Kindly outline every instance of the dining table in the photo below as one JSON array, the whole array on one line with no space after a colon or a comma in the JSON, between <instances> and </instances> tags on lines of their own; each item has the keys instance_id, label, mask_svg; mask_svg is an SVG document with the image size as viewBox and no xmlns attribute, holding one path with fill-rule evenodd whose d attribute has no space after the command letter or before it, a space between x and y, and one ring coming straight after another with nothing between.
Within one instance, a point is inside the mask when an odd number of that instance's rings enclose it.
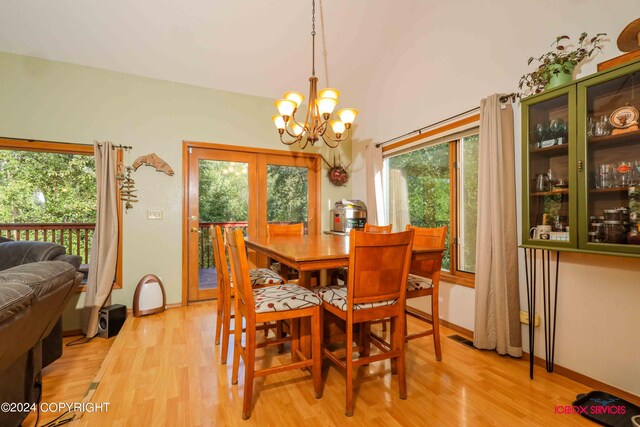
<instances>
[{"instance_id":1,"label":"dining table","mask_svg":"<svg viewBox=\"0 0 640 427\"><path fill-rule=\"evenodd\" d=\"M349 266L349 236L333 234L311 234L313 235L268 236L246 237L245 241L246 247L277 261L299 272L298 285L310 288L312 283L311 278L313 272L325 269L329 270ZM415 244L412 249L412 261L429 260L441 257L446 248L423 247ZM300 344L301 350L305 355L310 355L310 325L305 322L300 324ZM325 316L324 334L335 335L335 332L331 332L327 324L327 316Z\"/></svg>"},{"instance_id":2,"label":"dining table","mask_svg":"<svg viewBox=\"0 0 640 427\"><path fill-rule=\"evenodd\" d=\"M260 253L289 267L299 272L298 284L307 288L311 288L311 277L313 272L325 269L329 270L349 266L349 236L333 234L315 234L299 236L262 236L245 238L246 247ZM443 253L446 248L423 247L415 244L412 249L412 261L433 259Z\"/></svg>"}]
</instances>

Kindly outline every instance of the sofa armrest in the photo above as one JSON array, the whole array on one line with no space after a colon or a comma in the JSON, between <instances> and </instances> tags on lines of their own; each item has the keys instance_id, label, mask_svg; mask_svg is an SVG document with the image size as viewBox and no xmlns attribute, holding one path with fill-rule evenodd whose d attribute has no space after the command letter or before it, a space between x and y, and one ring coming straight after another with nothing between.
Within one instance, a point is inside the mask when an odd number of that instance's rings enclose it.
<instances>
[{"instance_id":1,"label":"sofa armrest","mask_svg":"<svg viewBox=\"0 0 640 427\"><path fill-rule=\"evenodd\" d=\"M4 270L16 266L41 261L48 261L53 260L61 256L65 255L65 248L61 245L49 242L29 241L8 241L0 244L0 270Z\"/></svg>"}]
</instances>

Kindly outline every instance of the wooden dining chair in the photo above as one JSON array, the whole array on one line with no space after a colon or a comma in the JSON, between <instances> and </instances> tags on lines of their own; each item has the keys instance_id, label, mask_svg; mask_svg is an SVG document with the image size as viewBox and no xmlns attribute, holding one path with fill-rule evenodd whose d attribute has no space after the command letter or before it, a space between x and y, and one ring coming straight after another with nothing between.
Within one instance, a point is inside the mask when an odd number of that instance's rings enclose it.
<instances>
[{"instance_id":1,"label":"wooden dining chair","mask_svg":"<svg viewBox=\"0 0 640 427\"><path fill-rule=\"evenodd\" d=\"M267 223L267 236L270 237L295 236L304 236L304 223L300 222L300 223L285 224L273 223ZM297 278L297 273L295 270L291 270L289 267L278 262L273 262L270 258L267 262L270 269L281 275L286 282Z\"/></svg>"},{"instance_id":2,"label":"wooden dining chair","mask_svg":"<svg viewBox=\"0 0 640 427\"><path fill-rule=\"evenodd\" d=\"M391 233L392 231L392 224L386 225L375 225L367 223L365 223L364 230L365 232L380 233Z\"/></svg>"},{"instance_id":3,"label":"wooden dining chair","mask_svg":"<svg viewBox=\"0 0 640 427\"><path fill-rule=\"evenodd\" d=\"M348 267L344 267L333 270L331 273L330 283L335 284L342 285L346 283L348 272ZM392 229L392 224L386 225L376 225L365 223L364 232L377 233L391 233ZM386 323L382 321L383 325L383 330L386 330Z\"/></svg>"},{"instance_id":4,"label":"wooden dining chair","mask_svg":"<svg viewBox=\"0 0 640 427\"><path fill-rule=\"evenodd\" d=\"M429 259L411 261L410 273L407 282L407 288L406 299L431 296L431 318L427 317L421 312L409 307L405 308L406 314L432 325L432 329L406 336L406 341L426 336L433 335L436 358L439 362L442 358L439 329L439 308L438 297L440 274L442 264L443 252L426 255ZM435 248L444 248L447 234L447 226L435 228L424 228L407 225L406 229L415 231L414 245L422 247Z\"/></svg>"},{"instance_id":5,"label":"wooden dining chair","mask_svg":"<svg viewBox=\"0 0 640 427\"><path fill-rule=\"evenodd\" d=\"M248 263L243 234L241 230L226 230L226 237L234 286L235 314L234 353L232 375L232 384L237 384L240 358L244 360L244 389L242 418L247 419L251 416L254 378L291 370L296 370L308 367L312 370L313 384L316 398L320 398L322 394L321 369L321 300L314 292L294 284L283 284L259 288L253 288L250 281ZM292 363L256 369L256 349L269 345L279 345L285 341L291 341ZM292 326L290 338L267 339L257 344L256 324L286 320L290 320ZM300 350L300 331L299 322L308 318L311 324L311 357L306 357ZM242 343L242 330L243 318L246 323L245 347Z\"/></svg>"},{"instance_id":6,"label":"wooden dining chair","mask_svg":"<svg viewBox=\"0 0 640 427\"><path fill-rule=\"evenodd\" d=\"M406 287L412 250L413 230L396 233L368 233L352 230L350 234L350 243L349 270L347 284L343 286L331 286L320 288L315 292L323 299L322 308L346 322L345 360L343 360L331 349L323 346L323 354L338 366L346 371L346 416L352 416L354 404L353 399L353 384L354 370L359 366L386 359L391 359L392 373L398 376L400 399L407 399L404 346L405 328L404 315ZM354 325L360 324L360 328L367 328L368 323L379 319L390 319L391 342L388 348L378 345L375 340L360 340L359 345L354 348ZM372 343L380 349L379 353L371 355L369 350ZM358 357L354 358L354 351L358 351Z\"/></svg>"},{"instance_id":7,"label":"wooden dining chair","mask_svg":"<svg viewBox=\"0 0 640 427\"><path fill-rule=\"evenodd\" d=\"M222 364L226 364L229 345L229 338L234 331L231 328L231 321L234 317L231 308L232 290L224 242L222 235L221 227L210 225L209 230L212 241L214 263L218 280L218 300L216 317L215 344L219 345L222 340L220 360ZM267 268L251 269L249 274L252 287L256 288L273 285L281 284L283 281L279 275ZM267 331L271 325L265 325L261 328ZM280 334L279 329L275 334Z\"/></svg>"}]
</instances>

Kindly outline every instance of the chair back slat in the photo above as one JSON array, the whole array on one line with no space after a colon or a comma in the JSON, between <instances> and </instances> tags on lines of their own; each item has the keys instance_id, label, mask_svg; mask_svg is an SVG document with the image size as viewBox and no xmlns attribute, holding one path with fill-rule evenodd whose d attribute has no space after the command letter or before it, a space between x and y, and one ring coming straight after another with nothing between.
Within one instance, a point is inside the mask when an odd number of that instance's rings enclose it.
<instances>
[{"instance_id":1,"label":"chair back slat","mask_svg":"<svg viewBox=\"0 0 640 427\"><path fill-rule=\"evenodd\" d=\"M371 233L352 230L350 234L350 251L348 289L348 306L351 310L354 304L374 302L396 299L404 300L414 231L410 230L398 233Z\"/></svg>"},{"instance_id":2,"label":"chair back slat","mask_svg":"<svg viewBox=\"0 0 640 427\"><path fill-rule=\"evenodd\" d=\"M364 230L365 232L376 233L391 233L392 231L392 224L386 225L375 225L367 223L365 223Z\"/></svg>"},{"instance_id":3,"label":"chair back slat","mask_svg":"<svg viewBox=\"0 0 640 427\"><path fill-rule=\"evenodd\" d=\"M267 226L267 236L270 237L281 236L285 236L304 235L304 223L283 224L269 223Z\"/></svg>"},{"instance_id":4,"label":"chair back slat","mask_svg":"<svg viewBox=\"0 0 640 427\"><path fill-rule=\"evenodd\" d=\"M251 308L254 307L254 301L252 287L250 279L246 248L245 246L243 232L239 229L234 230L228 229L225 232L233 282L234 295L239 303ZM249 310L250 315L254 310Z\"/></svg>"},{"instance_id":5,"label":"chair back slat","mask_svg":"<svg viewBox=\"0 0 640 427\"><path fill-rule=\"evenodd\" d=\"M447 226L432 228L415 227L407 224L406 229L408 230L412 229L415 231L414 242L415 246L430 248L444 248L447 235ZM433 276L436 272L440 272L442 263L442 256L437 260L412 261L410 269L410 273L419 275L424 277L433 278Z\"/></svg>"},{"instance_id":6,"label":"chair back slat","mask_svg":"<svg viewBox=\"0 0 640 427\"><path fill-rule=\"evenodd\" d=\"M231 291L230 286L229 268L227 262L225 246L221 227L211 225L209 229L212 241L214 264L218 279L218 300L222 300L224 296L228 295Z\"/></svg>"}]
</instances>

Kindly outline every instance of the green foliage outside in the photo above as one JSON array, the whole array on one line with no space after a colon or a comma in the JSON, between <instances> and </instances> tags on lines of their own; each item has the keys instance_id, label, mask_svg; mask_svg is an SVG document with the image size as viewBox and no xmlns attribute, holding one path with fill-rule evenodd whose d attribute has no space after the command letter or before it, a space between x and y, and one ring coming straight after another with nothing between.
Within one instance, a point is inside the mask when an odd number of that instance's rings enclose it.
<instances>
[{"instance_id":1,"label":"green foliage outside","mask_svg":"<svg viewBox=\"0 0 640 427\"><path fill-rule=\"evenodd\" d=\"M413 226L433 228L447 225L449 229L443 261L443 269L449 270L451 266L451 256L449 248L449 239L452 225L450 221L451 212L450 199L451 187L449 169L449 143L442 143L389 158L388 163L389 170L399 170L406 181L408 197L408 206L410 222ZM473 272L475 268L475 257L477 210L478 158L478 135L462 138L460 146L462 160L459 178L461 191L459 195L460 207L460 227L462 243L458 269ZM398 190L390 187L390 197L394 197L393 192Z\"/></svg>"},{"instance_id":2,"label":"green foliage outside","mask_svg":"<svg viewBox=\"0 0 640 427\"><path fill-rule=\"evenodd\" d=\"M248 211L249 193L246 163L219 161L201 160L199 168L199 208L200 222L241 222L248 221Z\"/></svg>"},{"instance_id":3,"label":"green foliage outside","mask_svg":"<svg viewBox=\"0 0 640 427\"><path fill-rule=\"evenodd\" d=\"M267 218L268 222L302 222L307 223L308 211L308 173L307 168L290 166L268 165L267 170Z\"/></svg>"},{"instance_id":4,"label":"green foliage outside","mask_svg":"<svg viewBox=\"0 0 640 427\"><path fill-rule=\"evenodd\" d=\"M6 150L0 150L0 223L95 223L96 213L96 189L94 156Z\"/></svg>"},{"instance_id":5,"label":"green foliage outside","mask_svg":"<svg viewBox=\"0 0 640 427\"><path fill-rule=\"evenodd\" d=\"M67 154L6 150L0 150L0 224L50 223L59 224L69 224L82 223L95 224L96 216L96 184L94 159L93 155ZM13 239L28 240L53 241L66 247L67 253L82 256L82 263L88 263L88 254L90 250L93 231L82 227L54 230L45 226L30 227L26 230L8 230L0 225L2 235Z\"/></svg>"},{"instance_id":6,"label":"green foliage outside","mask_svg":"<svg viewBox=\"0 0 640 427\"><path fill-rule=\"evenodd\" d=\"M407 186L410 223L418 227L438 227L446 225L450 228L450 190L449 167L449 145L445 143L431 146L389 158L389 169L396 169L401 171L406 181ZM443 260L443 268L448 270L450 267L449 236L447 236L447 247Z\"/></svg>"}]
</instances>

